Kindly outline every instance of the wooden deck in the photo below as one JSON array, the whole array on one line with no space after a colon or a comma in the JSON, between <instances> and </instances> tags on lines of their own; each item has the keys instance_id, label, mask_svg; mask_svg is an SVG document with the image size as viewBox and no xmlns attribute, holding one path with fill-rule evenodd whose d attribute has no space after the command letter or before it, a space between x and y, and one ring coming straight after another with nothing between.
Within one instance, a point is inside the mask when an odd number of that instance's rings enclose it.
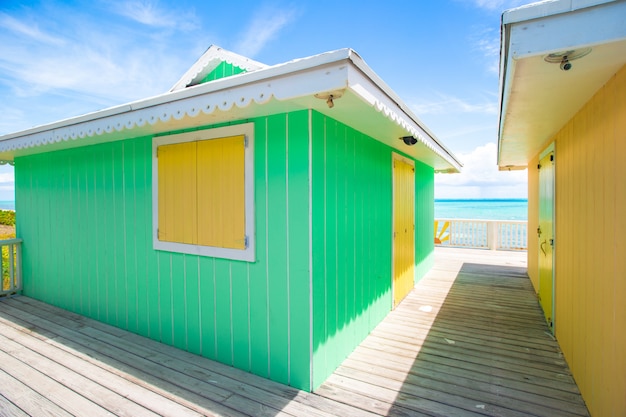
<instances>
[{"instance_id":1,"label":"wooden deck","mask_svg":"<svg viewBox=\"0 0 626 417\"><path fill-rule=\"evenodd\" d=\"M302 392L199 357L24 297L0 300L0 416L98 416L102 415L139 416L245 415L258 416L361 416L382 415L405 416L588 416L587 411L555 341L548 332L525 271L525 253L438 248L436 266L395 311L390 314L315 393Z\"/></svg>"}]
</instances>

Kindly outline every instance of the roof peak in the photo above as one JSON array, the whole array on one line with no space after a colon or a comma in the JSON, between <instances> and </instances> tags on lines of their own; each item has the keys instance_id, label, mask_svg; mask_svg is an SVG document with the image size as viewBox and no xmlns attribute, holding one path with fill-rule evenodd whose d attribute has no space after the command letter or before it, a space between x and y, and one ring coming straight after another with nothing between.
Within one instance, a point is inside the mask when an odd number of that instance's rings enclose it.
<instances>
[{"instance_id":1,"label":"roof peak","mask_svg":"<svg viewBox=\"0 0 626 417\"><path fill-rule=\"evenodd\" d=\"M216 45L211 45L174 85L169 91L173 92L201 83L203 79L219 66L220 64L225 63L233 65L242 69L247 72L255 71L259 69L268 68L265 64L258 62L246 57L224 49Z\"/></svg>"}]
</instances>

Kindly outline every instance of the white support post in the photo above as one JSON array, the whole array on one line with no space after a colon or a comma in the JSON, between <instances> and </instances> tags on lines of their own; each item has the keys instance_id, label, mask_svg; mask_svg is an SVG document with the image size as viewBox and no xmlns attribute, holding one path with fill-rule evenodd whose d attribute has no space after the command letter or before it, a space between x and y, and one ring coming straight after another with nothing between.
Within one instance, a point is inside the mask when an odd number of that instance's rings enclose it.
<instances>
[{"instance_id":1,"label":"white support post","mask_svg":"<svg viewBox=\"0 0 626 417\"><path fill-rule=\"evenodd\" d=\"M487 224L487 245L490 250L497 250L498 244L498 231L497 222L493 221L488 221Z\"/></svg>"}]
</instances>

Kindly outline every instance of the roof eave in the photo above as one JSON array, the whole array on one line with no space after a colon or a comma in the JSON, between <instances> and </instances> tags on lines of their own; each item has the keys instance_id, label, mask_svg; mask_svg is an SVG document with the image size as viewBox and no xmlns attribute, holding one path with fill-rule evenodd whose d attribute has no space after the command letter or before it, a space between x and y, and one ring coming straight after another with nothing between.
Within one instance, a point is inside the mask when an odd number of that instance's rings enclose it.
<instances>
[{"instance_id":1,"label":"roof eave","mask_svg":"<svg viewBox=\"0 0 626 417\"><path fill-rule=\"evenodd\" d=\"M443 161L436 163L436 169L448 171L460 171L461 164L417 119L382 80L374 74L352 50L342 49L231 77L221 79L173 92L34 128L0 137L0 158L8 155L9 143L14 145L14 150L90 137L92 142L102 135L109 135L109 141L123 138L123 131L141 128L152 135L160 129L155 127L159 122L174 123L188 116L193 118L202 112L208 115L220 109L225 115L233 106L243 109L253 105L265 105L271 101L299 103L303 108L324 104L319 111L328 112L324 102L313 97L315 93L339 90L348 90L362 101L367 103L405 131L420 136L430 151ZM358 88L354 88L355 84L363 85L367 83L351 81L350 77L357 73L350 69L355 68L369 82L367 94ZM367 100L369 96L378 97L376 106ZM403 149L409 156L415 149Z\"/></svg>"},{"instance_id":2,"label":"roof eave","mask_svg":"<svg viewBox=\"0 0 626 417\"><path fill-rule=\"evenodd\" d=\"M520 169L526 167L530 159L561 128L606 80L611 73L609 66L619 66L624 54L614 54L607 59L601 59L600 49L609 47L623 50L626 37L626 29L622 22L626 8L626 2L622 0L551 0L525 6L503 12L501 23L500 77L499 88L500 112L499 117L497 162L501 170ZM566 73L552 64L543 62L543 58L550 53L592 46L591 55L575 62L576 70ZM573 89L566 86L576 85L577 96L570 99L560 95L549 96L549 100L537 100L540 94L530 93L529 87L534 86L539 90L541 80L547 82L548 78L542 78L537 70L541 66L551 66L550 77L557 77L551 87L572 94ZM551 124L537 123L537 114L527 110L528 106L539 108L555 116ZM584 78L589 84L585 91L581 86L582 68L587 66L596 79ZM588 65L594 60L603 64L604 68ZM531 128L523 127L524 123L535 126ZM588 31L579 29L588 26ZM535 101L527 101L534 96Z\"/></svg>"}]
</instances>

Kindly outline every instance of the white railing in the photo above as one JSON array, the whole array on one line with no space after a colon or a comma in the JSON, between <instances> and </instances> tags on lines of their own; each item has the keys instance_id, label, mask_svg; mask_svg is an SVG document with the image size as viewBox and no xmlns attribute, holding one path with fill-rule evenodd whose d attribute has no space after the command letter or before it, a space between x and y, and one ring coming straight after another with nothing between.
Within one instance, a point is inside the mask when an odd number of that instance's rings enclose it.
<instances>
[{"instance_id":1,"label":"white railing","mask_svg":"<svg viewBox=\"0 0 626 417\"><path fill-rule=\"evenodd\" d=\"M22 290L21 250L22 239L9 239L7 240L0 240L0 247L2 256L0 258L1 283L0 292L0 296L5 296L15 294Z\"/></svg>"},{"instance_id":2,"label":"white railing","mask_svg":"<svg viewBox=\"0 0 626 417\"><path fill-rule=\"evenodd\" d=\"M476 248L480 248L496 250L527 250L528 233L526 221L486 220L460 219L436 219L434 225L434 231L435 245L442 246Z\"/></svg>"}]
</instances>

